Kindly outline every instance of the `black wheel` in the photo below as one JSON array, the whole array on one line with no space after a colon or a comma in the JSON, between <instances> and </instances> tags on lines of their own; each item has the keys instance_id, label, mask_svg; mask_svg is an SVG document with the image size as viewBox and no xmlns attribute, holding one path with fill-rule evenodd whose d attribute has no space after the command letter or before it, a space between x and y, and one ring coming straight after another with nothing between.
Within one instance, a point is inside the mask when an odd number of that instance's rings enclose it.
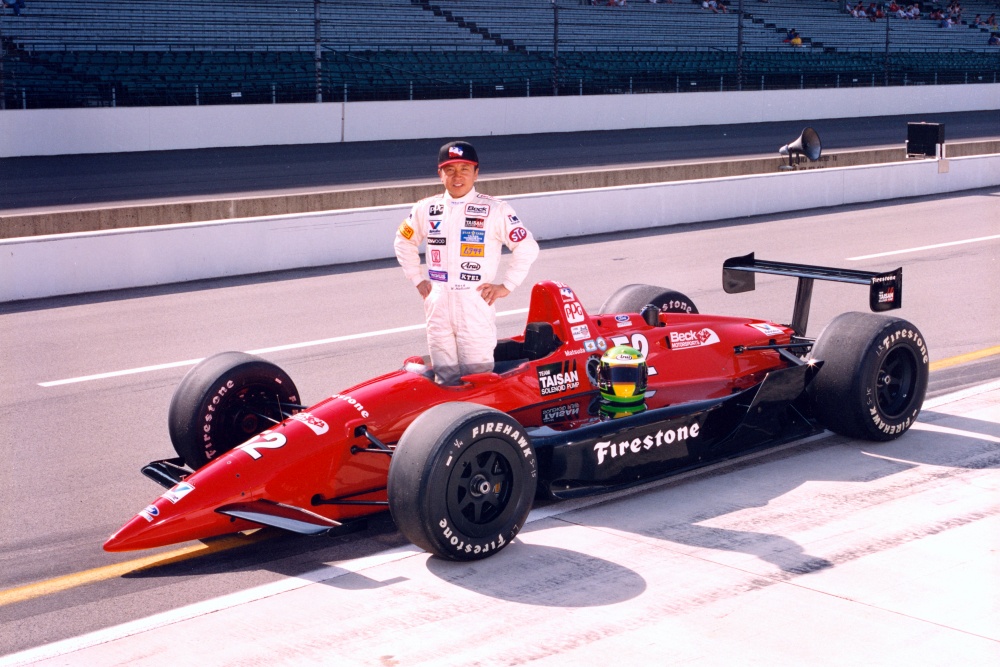
<instances>
[{"instance_id":1,"label":"black wheel","mask_svg":"<svg viewBox=\"0 0 1000 667\"><path fill-rule=\"evenodd\" d=\"M495 409L468 403L445 403L427 410L406 429L393 455L388 475L388 500L394 522L407 539L433 554L446 559L466 561L485 558L509 544L524 524L531 507L537 482L537 464L533 448L522 427L511 417Z\"/></svg>"},{"instance_id":2,"label":"black wheel","mask_svg":"<svg viewBox=\"0 0 1000 667\"><path fill-rule=\"evenodd\" d=\"M620 288L609 297L597 312L605 314L640 312L642 308L649 304L659 307L661 312L682 313L699 313L692 300L680 292L650 285L632 284Z\"/></svg>"},{"instance_id":3,"label":"black wheel","mask_svg":"<svg viewBox=\"0 0 1000 667\"><path fill-rule=\"evenodd\" d=\"M297 389L287 374L277 366L258 357L240 352L224 352L205 359L189 371L175 390L169 407L168 420L169 433L176 452L192 469L196 469L297 411L300 402Z\"/></svg>"},{"instance_id":4,"label":"black wheel","mask_svg":"<svg viewBox=\"0 0 1000 667\"><path fill-rule=\"evenodd\" d=\"M826 428L847 436L866 440L885 441L899 437L915 422L923 403L929 376L928 350L923 336L915 326L903 319L865 313L850 312L839 315L822 331L809 357L825 362L810 386L811 402L816 416Z\"/></svg>"}]
</instances>

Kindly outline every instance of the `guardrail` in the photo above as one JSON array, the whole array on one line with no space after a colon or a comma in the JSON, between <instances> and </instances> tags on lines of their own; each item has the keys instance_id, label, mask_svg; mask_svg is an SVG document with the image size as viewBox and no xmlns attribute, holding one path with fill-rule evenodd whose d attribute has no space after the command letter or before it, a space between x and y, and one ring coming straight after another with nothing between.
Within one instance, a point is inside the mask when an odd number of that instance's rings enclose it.
<instances>
[{"instance_id":1,"label":"guardrail","mask_svg":"<svg viewBox=\"0 0 1000 667\"><path fill-rule=\"evenodd\" d=\"M409 209L407 204L102 231L0 240L0 302L12 301L363 261L391 257L393 232ZM1000 185L1000 154L957 158L915 160L890 163L595 188L518 194L507 197L540 240L710 221L933 194Z\"/></svg>"}]
</instances>

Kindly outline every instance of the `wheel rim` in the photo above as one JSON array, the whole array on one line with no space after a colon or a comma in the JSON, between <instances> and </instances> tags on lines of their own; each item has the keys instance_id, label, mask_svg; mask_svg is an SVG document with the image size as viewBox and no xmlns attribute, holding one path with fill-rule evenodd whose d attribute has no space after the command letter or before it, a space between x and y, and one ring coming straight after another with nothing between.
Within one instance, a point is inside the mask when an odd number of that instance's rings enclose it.
<instances>
[{"instance_id":1,"label":"wheel rim","mask_svg":"<svg viewBox=\"0 0 1000 667\"><path fill-rule=\"evenodd\" d=\"M889 419L898 418L906 412L915 393L918 375L917 370L917 360L911 351L904 347L897 347L889 352L878 370L876 392L876 401L877 407L882 416Z\"/></svg>"},{"instance_id":2,"label":"wheel rim","mask_svg":"<svg viewBox=\"0 0 1000 667\"><path fill-rule=\"evenodd\" d=\"M485 439L474 443L459 456L450 475L447 488L447 511L457 528L463 533L474 536L481 536L492 532L492 525L503 520L513 497L516 480L513 465L503 450L509 447L505 441L497 439Z\"/></svg>"},{"instance_id":3,"label":"wheel rim","mask_svg":"<svg viewBox=\"0 0 1000 667\"><path fill-rule=\"evenodd\" d=\"M213 440L216 457L245 442L267 428L282 421L284 417L281 410L281 397L270 388L263 385L248 385L224 398L218 410L221 426L217 426Z\"/></svg>"}]
</instances>

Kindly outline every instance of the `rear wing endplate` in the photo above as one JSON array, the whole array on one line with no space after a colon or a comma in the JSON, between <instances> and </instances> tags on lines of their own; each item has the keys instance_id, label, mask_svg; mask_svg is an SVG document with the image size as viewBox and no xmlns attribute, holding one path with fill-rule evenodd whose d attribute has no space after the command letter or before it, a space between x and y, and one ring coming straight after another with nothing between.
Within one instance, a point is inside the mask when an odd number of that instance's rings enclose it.
<instances>
[{"instance_id":1,"label":"rear wing endplate","mask_svg":"<svg viewBox=\"0 0 1000 667\"><path fill-rule=\"evenodd\" d=\"M724 261L723 270L723 287L726 293L740 293L755 290L755 273L762 273L798 277L798 282L791 328L799 335L804 335L807 326L814 279L869 285L869 307L874 313L900 308L902 304L902 267L890 272L883 273L760 260L755 259L754 252L744 256L731 258Z\"/></svg>"}]
</instances>

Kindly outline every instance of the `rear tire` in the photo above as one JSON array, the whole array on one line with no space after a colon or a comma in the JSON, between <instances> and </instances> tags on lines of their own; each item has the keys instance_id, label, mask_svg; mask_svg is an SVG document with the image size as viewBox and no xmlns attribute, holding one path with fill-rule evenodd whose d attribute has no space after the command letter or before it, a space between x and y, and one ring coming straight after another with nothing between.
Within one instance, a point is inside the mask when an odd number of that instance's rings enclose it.
<instances>
[{"instance_id":1,"label":"rear tire","mask_svg":"<svg viewBox=\"0 0 1000 667\"><path fill-rule=\"evenodd\" d=\"M849 312L837 316L821 333L810 354L810 358L824 361L809 390L814 413L824 427L848 437L878 441L892 440L903 434L916 420L923 402L929 377L928 352L924 338L915 326L903 319L866 313Z\"/></svg>"},{"instance_id":2,"label":"rear tire","mask_svg":"<svg viewBox=\"0 0 1000 667\"><path fill-rule=\"evenodd\" d=\"M679 292L660 287L641 284L633 284L622 287L608 297L598 312L602 314L610 314L640 312L648 303L657 306L661 312L696 314L698 310L690 298Z\"/></svg>"},{"instance_id":3,"label":"rear tire","mask_svg":"<svg viewBox=\"0 0 1000 667\"><path fill-rule=\"evenodd\" d=\"M414 544L441 558L459 561L478 560L489 556L508 545L524 525L534 497L537 479L537 464L533 448L523 428L511 417L495 409L473 404L456 402L438 405L424 412L406 429L393 454L388 475L387 494L393 519L402 534Z\"/></svg>"},{"instance_id":4,"label":"rear tire","mask_svg":"<svg viewBox=\"0 0 1000 667\"><path fill-rule=\"evenodd\" d=\"M168 428L175 450L188 466L196 470L215 458L248 440L275 423L283 421L300 401L296 387L288 375L279 367L258 357L240 352L224 352L205 359L187 373L173 394L168 413Z\"/></svg>"}]
</instances>

